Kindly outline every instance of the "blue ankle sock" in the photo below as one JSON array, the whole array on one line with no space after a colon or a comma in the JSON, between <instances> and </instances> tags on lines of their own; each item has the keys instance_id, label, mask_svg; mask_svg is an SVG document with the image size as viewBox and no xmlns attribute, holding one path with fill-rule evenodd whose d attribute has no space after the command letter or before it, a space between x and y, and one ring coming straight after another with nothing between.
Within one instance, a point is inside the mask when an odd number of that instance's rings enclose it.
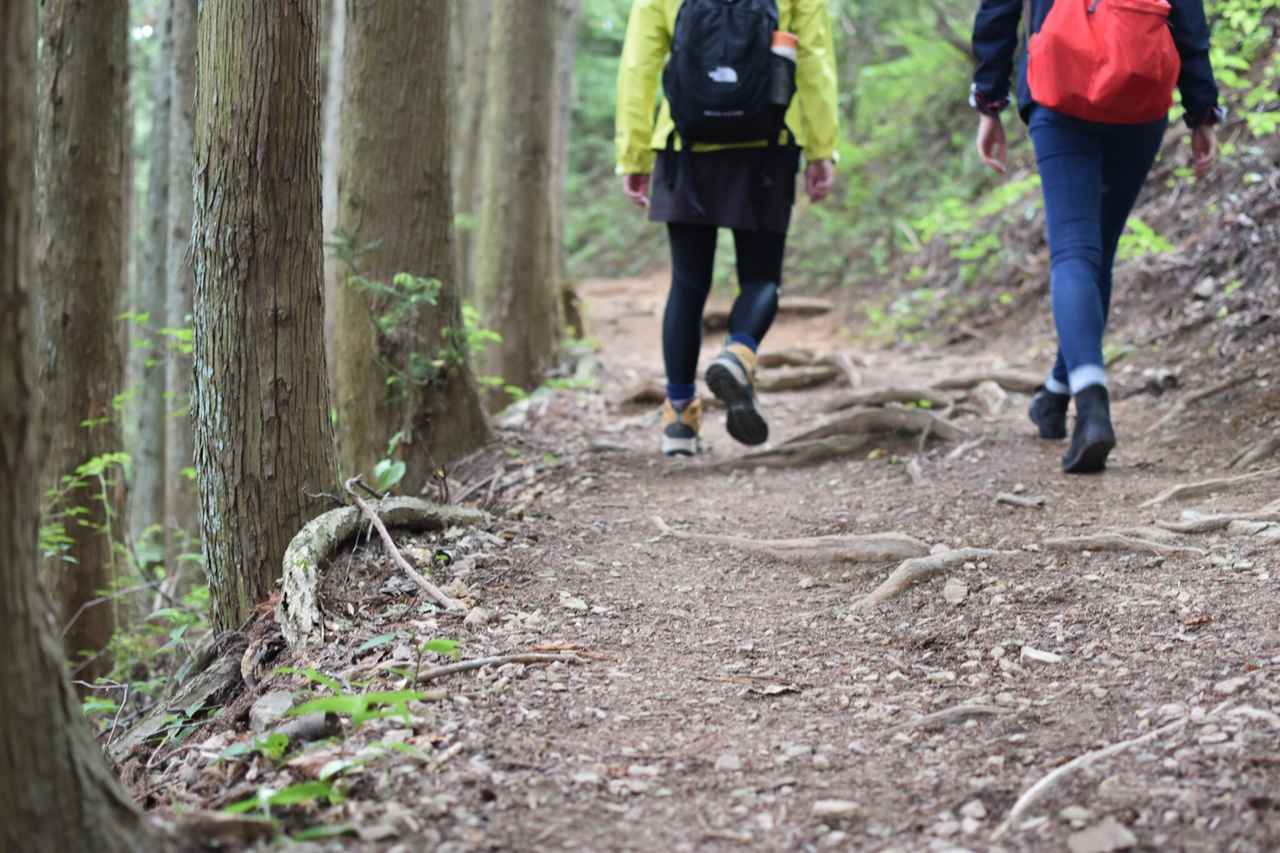
<instances>
[{"instance_id":1,"label":"blue ankle sock","mask_svg":"<svg viewBox=\"0 0 1280 853\"><path fill-rule=\"evenodd\" d=\"M682 408L688 404L696 395L696 386L692 383L683 384L669 383L666 390L668 399L676 409Z\"/></svg>"},{"instance_id":2,"label":"blue ankle sock","mask_svg":"<svg viewBox=\"0 0 1280 853\"><path fill-rule=\"evenodd\" d=\"M729 343L745 346L753 352L757 351L759 344L755 338L749 335L741 333L734 333L729 336Z\"/></svg>"}]
</instances>

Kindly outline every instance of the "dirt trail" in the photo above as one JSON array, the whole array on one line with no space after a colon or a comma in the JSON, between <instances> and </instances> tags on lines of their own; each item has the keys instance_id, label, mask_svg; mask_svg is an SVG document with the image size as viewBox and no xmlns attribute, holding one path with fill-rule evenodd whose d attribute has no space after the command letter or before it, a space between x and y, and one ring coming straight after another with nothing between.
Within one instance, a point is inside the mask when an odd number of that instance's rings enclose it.
<instances>
[{"instance_id":1,"label":"dirt trail","mask_svg":"<svg viewBox=\"0 0 1280 853\"><path fill-rule=\"evenodd\" d=\"M349 633L316 665L349 666L355 644L382 631L442 632L459 640L465 656L534 649L577 649L582 665L505 667L440 683L452 697L407 729L392 720L376 735L428 749L432 762L358 777L338 815L363 828L333 849L546 850L1074 850L1280 850L1280 526L1261 522L1185 535L1141 528L1198 513L1253 512L1280 498L1280 477L1144 509L1141 504L1173 485L1229 472L1228 426L1211 412L1194 412L1180 429L1145 433L1171 403L1138 396L1114 407L1122 443L1104 477L1068 478L1058 472L1061 445L1037 441L1024 419L1025 395L976 392L953 411L953 422L984 442L957 454L958 443L886 437L852 456L810 467L722 471L715 463L740 455L713 408L708 414L708 454L692 463L659 457L656 406L618 409L606 402L629 385L657 377L662 277L585 284L590 333L600 341L601 394L560 391L534 401L503 441L527 466L494 528L508 544L467 578L494 621L467 625L389 607L376 594L391 570L372 558L351 570ZM726 546L659 535L655 514L680 531L762 538L901 532L940 549L983 548L999 554L969 560L873 609L856 606L898 565L895 560L843 565L793 564ZM1017 337L966 355L924 351L862 353L858 367L866 386L921 385L977 369L1034 367L1037 344ZM813 424L823 403L845 390L837 385L764 396L775 442ZM837 316L781 321L767 348L849 349ZM1145 741L1065 776L994 840L1019 795L1059 766L1094 750L1149 734ZM1116 552L1046 542L1114 528L1157 544ZM1042 508L996 503L1000 492L1044 501Z\"/></svg>"}]
</instances>

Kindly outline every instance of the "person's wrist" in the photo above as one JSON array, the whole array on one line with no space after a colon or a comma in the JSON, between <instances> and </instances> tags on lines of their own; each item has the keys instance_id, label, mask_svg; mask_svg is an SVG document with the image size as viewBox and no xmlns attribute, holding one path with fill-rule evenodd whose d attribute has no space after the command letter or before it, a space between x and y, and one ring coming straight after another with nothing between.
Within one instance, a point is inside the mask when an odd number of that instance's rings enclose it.
<instances>
[{"instance_id":1,"label":"person's wrist","mask_svg":"<svg viewBox=\"0 0 1280 853\"><path fill-rule=\"evenodd\" d=\"M998 119L1003 109L1008 106L1009 100L1007 96L996 98L980 93L975 82L971 87L969 97L969 105L980 114L994 119Z\"/></svg>"},{"instance_id":2,"label":"person's wrist","mask_svg":"<svg viewBox=\"0 0 1280 853\"><path fill-rule=\"evenodd\" d=\"M1189 128L1196 130L1203 128L1210 128L1224 123L1227 116L1227 107L1216 105L1193 114L1189 112L1186 118L1186 122Z\"/></svg>"}]
</instances>

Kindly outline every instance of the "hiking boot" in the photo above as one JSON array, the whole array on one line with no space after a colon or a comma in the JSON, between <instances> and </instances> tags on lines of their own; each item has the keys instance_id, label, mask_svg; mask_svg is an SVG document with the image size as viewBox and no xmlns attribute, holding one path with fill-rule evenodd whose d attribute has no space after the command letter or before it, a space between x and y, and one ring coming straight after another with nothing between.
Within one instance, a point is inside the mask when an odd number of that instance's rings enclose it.
<instances>
[{"instance_id":1,"label":"hiking boot","mask_svg":"<svg viewBox=\"0 0 1280 853\"><path fill-rule=\"evenodd\" d=\"M1109 408L1109 396L1106 387L1101 385L1090 385L1075 395L1076 416L1070 446L1062 461L1064 472L1078 474L1099 472L1105 469L1107 457L1116 444Z\"/></svg>"},{"instance_id":2,"label":"hiking boot","mask_svg":"<svg viewBox=\"0 0 1280 853\"><path fill-rule=\"evenodd\" d=\"M1051 392L1043 386L1039 386L1034 393L1028 411L1029 420L1038 427L1040 439L1059 440L1066 438L1066 417L1071 395Z\"/></svg>"},{"instance_id":3,"label":"hiking boot","mask_svg":"<svg viewBox=\"0 0 1280 853\"><path fill-rule=\"evenodd\" d=\"M693 456L700 452L701 401L694 399L678 409L668 400L663 403L661 422L663 430L662 441L662 453L667 456Z\"/></svg>"},{"instance_id":4,"label":"hiking boot","mask_svg":"<svg viewBox=\"0 0 1280 853\"><path fill-rule=\"evenodd\" d=\"M768 440L768 425L756 406L754 390L754 374L756 366L756 354L749 348L740 344L729 344L708 368L705 375L706 382L713 394L726 404L728 410L727 427L729 434L738 442L752 446L762 444Z\"/></svg>"}]
</instances>

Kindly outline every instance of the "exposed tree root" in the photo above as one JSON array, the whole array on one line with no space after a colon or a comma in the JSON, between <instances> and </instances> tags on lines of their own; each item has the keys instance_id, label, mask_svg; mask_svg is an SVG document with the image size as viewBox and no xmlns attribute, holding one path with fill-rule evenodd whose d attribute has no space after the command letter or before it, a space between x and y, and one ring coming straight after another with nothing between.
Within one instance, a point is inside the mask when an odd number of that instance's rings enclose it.
<instances>
[{"instance_id":1,"label":"exposed tree root","mask_svg":"<svg viewBox=\"0 0 1280 853\"><path fill-rule=\"evenodd\" d=\"M933 409L945 409L951 406L953 402L950 397L933 389L918 387L889 387L860 390L846 393L824 405L822 410L827 413L833 413L857 406L866 407L877 407L892 403L927 403Z\"/></svg>"},{"instance_id":2,"label":"exposed tree root","mask_svg":"<svg viewBox=\"0 0 1280 853\"><path fill-rule=\"evenodd\" d=\"M825 565L833 565L903 559L927 554L930 548L926 543L905 534L895 532L864 535L835 535L803 538L758 540L726 535L697 533L676 530L667 525L663 519L655 516L652 521L663 534L685 541L698 541L724 545L752 553L764 554L785 562Z\"/></svg>"},{"instance_id":3,"label":"exposed tree root","mask_svg":"<svg viewBox=\"0 0 1280 853\"><path fill-rule=\"evenodd\" d=\"M997 841L1016 825L1031 807L1036 802L1057 783L1075 771L1088 766L1123 751L1160 737L1185 725L1186 720L1177 720L1142 736L1111 745L1082 755L1065 764L1058 767L1036 783L1019 797L1005 819L992 835L992 842Z\"/></svg>"},{"instance_id":4,"label":"exposed tree root","mask_svg":"<svg viewBox=\"0 0 1280 853\"><path fill-rule=\"evenodd\" d=\"M1046 540L1043 544L1045 548L1053 550L1075 550L1133 552L1150 552L1158 554L1186 553L1204 556L1207 552L1198 548L1174 545L1115 532L1101 532L1089 535Z\"/></svg>"},{"instance_id":5,"label":"exposed tree root","mask_svg":"<svg viewBox=\"0 0 1280 853\"><path fill-rule=\"evenodd\" d=\"M851 388L860 388L863 382L862 377L850 355L846 353L840 353L828 359L844 373Z\"/></svg>"},{"instance_id":6,"label":"exposed tree root","mask_svg":"<svg viewBox=\"0 0 1280 853\"><path fill-rule=\"evenodd\" d=\"M1262 440L1241 451L1230 464L1230 468L1245 468L1263 461L1280 452L1280 434Z\"/></svg>"},{"instance_id":7,"label":"exposed tree root","mask_svg":"<svg viewBox=\"0 0 1280 853\"><path fill-rule=\"evenodd\" d=\"M812 317L830 313L834 308L834 303L825 299L805 297L782 297L778 303L778 317ZM702 320L704 329L711 332L728 330L731 306L709 306L704 312Z\"/></svg>"},{"instance_id":8,"label":"exposed tree root","mask_svg":"<svg viewBox=\"0 0 1280 853\"><path fill-rule=\"evenodd\" d=\"M948 461L954 461L962 457L969 452L977 448L985 442L986 436L978 436L977 438L964 442L949 452L945 458Z\"/></svg>"},{"instance_id":9,"label":"exposed tree root","mask_svg":"<svg viewBox=\"0 0 1280 853\"><path fill-rule=\"evenodd\" d=\"M967 437L967 432L925 410L904 408L898 409L857 408L825 419L812 428L788 439L779 446L790 445L837 436L856 434L873 435L892 433L917 435L927 430L933 435L944 440L959 440Z\"/></svg>"},{"instance_id":10,"label":"exposed tree root","mask_svg":"<svg viewBox=\"0 0 1280 853\"><path fill-rule=\"evenodd\" d=\"M955 566L965 562L992 557L1005 552L986 549L957 549L927 556L904 560L882 584L854 605L855 610L868 610L901 594L911 586L920 583L947 572Z\"/></svg>"},{"instance_id":11,"label":"exposed tree root","mask_svg":"<svg viewBox=\"0 0 1280 853\"><path fill-rule=\"evenodd\" d=\"M1251 372L1244 375L1233 378L1206 389L1194 392L1177 401L1165 414L1148 428L1147 433L1155 432L1182 415L1189 406L1250 381L1255 377Z\"/></svg>"},{"instance_id":12,"label":"exposed tree root","mask_svg":"<svg viewBox=\"0 0 1280 853\"><path fill-rule=\"evenodd\" d=\"M993 382L1007 391L1026 394L1032 394L1043 381L1042 375L1010 370L996 370L996 371L965 374L941 380L933 384L934 388L940 390L968 390L988 381Z\"/></svg>"},{"instance_id":13,"label":"exposed tree root","mask_svg":"<svg viewBox=\"0 0 1280 853\"><path fill-rule=\"evenodd\" d=\"M825 365L789 367L761 370L756 375L755 380L757 389L768 392L799 390L819 386L833 381L837 375L836 368Z\"/></svg>"},{"instance_id":14,"label":"exposed tree root","mask_svg":"<svg viewBox=\"0 0 1280 853\"><path fill-rule=\"evenodd\" d=\"M423 671L418 675L415 683L419 684L431 681L457 673L474 670L489 666L500 666L508 664L520 664L524 665L561 663L582 664L584 659L574 654L555 654L523 653L472 659L446 665ZM403 661L397 664L403 667Z\"/></svg>"},{"instance_id":15,"label":"exposed tree root","mask_svg":"<svg viewBox=\"0 0 1280 853\"><path fill-rule=\"evenodd\" d=\"M785 444L777 447L749 452L741 456L724 459L708 467L721 471L752 469L759 467L773 468L790 467L802 467L848 456L868 447L873 439L870 435L861 434Z\"/></svg>"},{"instance_id":16,"label":"exposed tree root","mask_svg":"<svg viewBox=\"0 0 1280 853\"><path fill-rule=\"evenodd\" d=\"M813 351L803 348L795 347L781 350L769 351L761 353L758 360L759 367L768 369L788 367L806 367L815 365L820 359Z\"/></svg>"},{"instance_id":17,"label":"exposed tree root","mask_svg":"<svg viewBox=\"0 0 1280 853\"><path fill-rule=\"evenodd\" d=\"M913 485L917 487L927 484L928 480L924 473L918 456L913 456L906 464L905 469L907 474Z\"/></svg>"},{"instance_id":18,"label":"exposed tree root","mask_svg":"<svg viewBox=\"0 0 1280 853\"><path fill-rule=\"evenodd\" d=\"M294 538L287 549L283 562L282 596L276 610L276 617L290 648L323 641L323 622L317 598L319 582L318 567L364 528L361 508L350 506L330 511L309 522ZM452 506L439 506L417 498L393 497L378 502L376 512L384 526L417 530L440 530L455 526L473 526L485 523L489 516L476 510Z\"/></svg>"},{"instance_id":19,"label":"exposed tree root","mask_svg":"<svg viewBox=\"0 0 1280 853\"><path fill-rule=\"evenodd\" d=\"M971 718L977 716L991 716L1000 714L1008 710L997 706L996 705L961 705L928 714L916 719L899 724L887 729L882 733L880 737L889 737L899 733L921 728L926 728Z\"/></svg>"},{"instance_id":20,"label":"exposed tree root","mask_svg":"<svg viewBox=\"0 0 1280 853\"><path fill-rule=\"evenodd\" d=\"M1212 479L1189 484L1180 484L1166 490L1155 497L1141 504L1140 508L1147 508L1175 500L1199 497L1220 490L1271 479L1280 479L1280 467L1229 478Z\"/></svg>"},{"instance_id":21,"label":"exposed tree root","mask_svg":"<svg viewBox=\"0 0 1280 853\"><path fill-rule=\"evenodd\" d=\"M1252 512L1230 513L1201 516L1175 522L1155 522L1159 528L1179 534L1197 534L1226 529L1232 522L1239 521L1280 523L1280 507L1272 509L1278 505L1274 504L1259 511Z\"/></svg>"}]
</instances>

